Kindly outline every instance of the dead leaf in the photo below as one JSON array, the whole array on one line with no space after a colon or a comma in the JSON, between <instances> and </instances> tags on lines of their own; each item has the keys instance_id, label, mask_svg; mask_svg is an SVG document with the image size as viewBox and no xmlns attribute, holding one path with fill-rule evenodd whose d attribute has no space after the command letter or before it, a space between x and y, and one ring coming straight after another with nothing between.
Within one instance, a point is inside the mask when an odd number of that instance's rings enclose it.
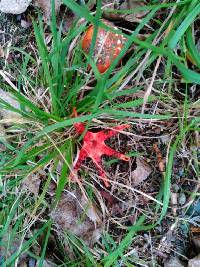
<instances>
[{"instance_id":1,"label":"dead leaf","mask_svg":"<svg viewBox=\"0 0 200 267\"><path fill-rule=\"evenodd\" d=\"M108 203L108 205L112 205L111 206L115 204L117 200L116 198L107 191L102 190L100 191L99 191L101 195Z\"/></svg>"},{"instance_id":2,"label":"dead leaf","mask_svg":"<svg viewBox=\"0 0 200 267\"><path fill-rule=\"evenodd\" d=\"M138 185L145 180L146 180L152 171L150 167L146 161L141 158L136 158L136 162L137 166L135 170L131 173L131 178L133 182L133 185L136 186Z\"/></svg>"},{"instance_id":3,"label":"dead leaf","mask_svg":"<svg viewBox=\"0 0 200 267\"><path fill-rule=\"evenodd\" d=\"M49 0L34 0L33 3L33 5L39 7L43 11L44 19L48 21L51 16L51 2L53 1ZM55 0L55 12L58 13L60 9L61 3L63 1L59 0Z\"/></svg>"},{"instance_id":4,"label":"dead leaf","mask_svg":"<svg viewBox=\"0 0 200 267\"><path fill-rule=\"evenodd\" d=\"M38 173L36 174L32 174L25 178L22 182L22 189L28 190L29 192L33 193L35 197L37 197L39 192L39 189L41 181L40 176L39 178L40 174Z\"/></svg>"},{"instance_id":5,"label":"dead leaf","mask_svg":"<svg viewBox=\"0 0 200 267\"><path fill-rule=\"evenodd\" d=\"M104 0L102 4L106 8L113 9L113 11L116 10L129 10L145 6L144 1L133 0L121 1ZM129 14L124 14L116 13L111 11L107 12L106 9L103 13L104 17L108 19L115 20L124 20L130 22L138 22L142 18L149 12L147 11L140 11Z\"/></svg>"},{"instance_id":6,"label":"dead leaf","mask_svg":"<svg viewBox=\"0 0 200 267\"><path fill-rule=\"evenodd\" d=\"M60 9L62 2L62 0L55 0L55 13L58 14L59 12L59 16L57 16L57 25L60 25L62 22L62 32L66 33L72 25L75 20L77 17L71 10L66 7ZM51 0L34 0L33 3L34 6L38 7L42 10L44 19L44 21L48 24L51 17Z\"/></svg>"},{"instance_id":7,"label":"dead leaf","mask_svg":"<svg viewBox=\"0 0 200 267\"><path fill-rule=\"evenodd\" d=\"M20 109L20 104L13 98L11 94L5 91L0 88L0 99L1 99L9 104L13 107L17 109ZM19 113L11 111L7 109L0 108L0 117L1 117L5 120L12 120L12 121L16 119L20 119L21 117L21 115Z\"/></svg>"},{"instance_id":8,"label":"dead leaf","mask_svg":"<svg viewBox=\"0 0 200 267\"><path fill-rule=\"evenodd\" d=\"M97 210L93 204L92 205L91 201L87 202L89 201L83 196L81 198L81 205L85 208L86 212L87 215L90 220L96 224L100 222L100 219L98 213L97 215Z\"/></svg>"},{"instance_id":9,"label":"dead leaf","mask_svg":"<svg viewBox=\"0 0 200 267\"><path fill-rule=\"evenodd\" d=\"M5 12L3 13L20 14L26 11L27 7L28 7L32 0L1 0L0 3L0 11Z\"/></svg>"},{"instance_id":10,"label":"dead leaf","mask_svg":"<svg viewBox=\"0 0 200 267\"><path fill-rule=\"evenodd\" d=\"M57 207L56 210L51 213L50 216L55 222L57 226L60 230L73 232L72 233L86 242L87 245L92 246L100 237L102 229L102 222L96 207L90 202L89 202L82 196L80 192L76 191L67 193L63 193L63 194Z\"/></svg>"},{"instance_id":11,"label":"dead leaf","mask_svg":"<svg viewBox=\"0 0 200 267\"><path fill-rule=\"evenodd\" d=\"M138 21L136 20L142 18L149 12L147 11L138 11L138 12L127 15L126 14L124 20L131 22ZM128 0L127 3L127 9L129 9L129 10L145 6L144 1L132 0Z\"/></svg>"},{"instance_id":12,"label":"dead leaf","mask_svg":"<svg viewBox=\"0 0 200 267\"><path fill-rule=\"evenodd\" d=\"M20 236L15 236L14 238L11 234L11 229L8 229L8 230L1 239L0 252L0 260L1 266L6 266L1 264L4 262L5 264L5 261L4 260L10 257L14 254L18 252L20 247L25 244L22 244L22 240ZM26 251L22 252L24 253L20 253L18 260L18 266L22 265L28 259L28 255Z\"/></svg>"},{"instance_id":13,"label":"dead leaf","mask_svg":"<svg viewBox=\"0 0 200 267\"><path fill-rule=\"evenodd\" d=\"M72 25L77 17L70 9L65 8L65 9L60 11L57 21L59 26L62 22L62 32L65 33L69 30Z\"/></svg>"}]
</instances>

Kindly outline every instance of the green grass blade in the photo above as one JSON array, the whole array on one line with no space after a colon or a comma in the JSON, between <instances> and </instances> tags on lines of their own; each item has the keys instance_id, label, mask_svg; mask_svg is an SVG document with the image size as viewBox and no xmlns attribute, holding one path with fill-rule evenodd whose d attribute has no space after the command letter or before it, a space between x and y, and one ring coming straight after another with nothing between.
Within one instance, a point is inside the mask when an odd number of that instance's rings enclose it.
<instances>
[{"instance_id":1,"label":"green grass blade","mask_svg":"<svg viewBox=\"0 0 200 267\"><path fill-rule=\"evenodd\" d=\"M198 5L191 10L191 11L186 17L178 28L169 42L169 47L172 49L174 49L176 46L178 42L181 38L188 28L193 22L198 15L199 15L200 11L200 4L198 4Z\"/></svg>"}]
</instances>

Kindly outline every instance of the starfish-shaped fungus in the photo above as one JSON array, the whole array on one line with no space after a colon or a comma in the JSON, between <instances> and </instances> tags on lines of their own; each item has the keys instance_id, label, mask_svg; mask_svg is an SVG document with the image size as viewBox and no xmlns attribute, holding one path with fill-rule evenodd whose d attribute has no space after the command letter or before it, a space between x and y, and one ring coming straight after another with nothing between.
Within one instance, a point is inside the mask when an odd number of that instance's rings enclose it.
<instances>
[{"instance_id":1,"label":"starfish-shaped fungus","mask_svg":"<svg viewBox=\"0 0 200 267\"><path fill-rule=\"evenodd\" d=\"M78 160L74 166L74 170L76 171L80 168L83 161L88 157L92 159L98 170L100 177L103 181L106 187L110 186L105 173L105 172L102 166L102 161L101 159L102 155L113 156L120 159L125 161L129 161L129 157L123 154L116 151L109 147L105 144L105 140L117 134L121 131L129 127L129 125L122 125L116 126L111 129L107 130L102 130L95 133L90 131L86 131L84 123L76 123L75 122L74 127L76 130L80 135L84 133L85 131L85 134L83 138L83 144L78 156ZM76 117L77 115L75 109L73 113Z\"/></svg>"}]
</instances>

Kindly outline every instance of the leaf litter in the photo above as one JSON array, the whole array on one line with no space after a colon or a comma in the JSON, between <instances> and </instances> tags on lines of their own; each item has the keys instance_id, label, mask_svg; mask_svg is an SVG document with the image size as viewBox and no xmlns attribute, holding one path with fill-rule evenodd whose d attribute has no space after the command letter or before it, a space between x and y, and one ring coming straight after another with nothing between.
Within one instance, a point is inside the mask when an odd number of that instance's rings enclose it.
<instances>
[{"instance_id":1,"label":"leaf litter","mask_svg":"<svg viewBox=\"0 0 200 267\"><path fill-rule=\"evenodd\" d=\"M41 172L37 172L37 174L31 174L29 175L23 180L21 186L22 184L22 190L28 190L28 192L33 193L36 198L38 197L41 181ZM44 174L43 175L44 177Z\"/></svg>"},{"instance_id":2,"label":"leaf litter","mask_svg":"<svg viewBox=\"0 0 200 267\"><path fill-rule=\"evenodd\" d=\"M52 1L50 0L33 0L33 5L40 8L42 10L43 16L46 22L47 21L51 18L51 9L52 3L51 5ZM60 0L55 0L55 10L56 14L59 12L61 4L62 4L62 1Z\"/></svg>"},{"instance_id":3,"label":"leaf litter","mask_svg":"<svg viewBox=\"0 0 200 267\"><path fill-rule=\"evenodd\" d=\"M98 210L91 201L89 201L82 196L80 192L76 190L71 192L63 193L59 202L55 210L51 212L50 216L56 224L56 227L64 233L66 232L70 232L85 241L88 246L93 246L99 239L101 235L103 228L100 212Z\"/></svg>"},{"instance_id":4,"label":"leaf litter","mask_svg":"<svg viewBox=\"0 0 200 267\"><path fill-rule=\"evenodd\" d=\"M151 167L149 165L144 159L136 157L136 164L137 166L135 170L131 172L131 179L133 183L134 186L137 186L148 178L152 171Z\"/></svg>"},{"instance_id":5,"label":"leaf litter","mask_svg":"<svg viewBox=\"0 0 200 267\"><path fill-rule=\"evenodd\" d=\"M143 11L133 12L129 14L122 14L115 12L117 10L122 11L129 10L133 10L136 8L144 7L145 5L145 1L132 0L122 1L103 0L102 6L103 4L105 11L104 9L103 15L105 18L113 20L122 20L133 23L134 22L138 22L149 12L147 11ZM109 12L105 10L109 8Z\"/></svg>"}]
</instances>

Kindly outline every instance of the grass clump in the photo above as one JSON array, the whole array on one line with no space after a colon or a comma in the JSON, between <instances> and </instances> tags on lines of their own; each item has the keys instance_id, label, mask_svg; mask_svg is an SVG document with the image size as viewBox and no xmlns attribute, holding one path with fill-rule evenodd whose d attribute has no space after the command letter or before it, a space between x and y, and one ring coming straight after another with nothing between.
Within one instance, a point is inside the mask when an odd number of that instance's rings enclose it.
<instances>
[{"instance_id":1,"label":"grass clump","mask_svg":"<svg viewBox=\"0 0 200 267\"><path fill-rule=\"evenodd\" d=\"M12 112L13 116L9 121L4 115L1 121L2 129L1 134L0 188L1 206L0 227L1 266L12 266L28 257L42 266L49 256L60 266L162 266L164 259L155 252L163 245L160 235L167 232L170 227L169 219L179 225L186 219L186 211L198 198L198 194L193 195L192 191L198 192L197 184L199 173L198 161L199 113L198 87L200 82L199 65L199 53L196 34L200 4L196 0L175 2L157 1L149 2L143 7L133 10L107 10L107 12L128 14L144 10L149 12L135 24L134 30L126 29L122 26L117 29L110 28L100 20L103 16L102 1L98 1L92 13L88 8L89 4L82 5L73 0L62 1L66 7L71 9L77 16L67 33L63 33L63 24L57 25L55 10L52 2L52 14L49 27L44 25L41 17L33 21L33 31L30 36L35 40L29 48L9 46L7 52L20 53L20 60L11 63L6 62L0 71L0 88L11 94L12 98L18 102L20 107L16 107L4 99L0 98L0 108ZM111 179L111 188L107 189L99 182L97 173L91 164L87 162L80 174L82 180L78 184L69 182L69 177L78 147L81 143L73 128L74 122L85 122L90 129L108 128L125 121L131 125L130 132L123 137L110 140L110 144L134 156L142 155L151 165L152 173L146 182L135 189L131 181L131 174L135 167L135 157L131 159L130 164L124 170L121 162L114 162L106 167ZM98 207L102 216L104 229L100 239L93 247L88 247L80 237L68 232L58 231L49 213L57 208L63 193L72 192L78 189L87 196L88 202ZM98 26L126 36L127 42L117 58L106 73L100 75L92 58ZM89 55L84 55L80 45L81 36L90 22L96 27ZM171 205L172 189L176 183L181 192L185 191L186 201L185 206L177 206L176 212ZM159 171L156 156L152 147L155 142L160 147L165 166L164 172ZM113 202L101 196L101 190L116 200ZM71 115L75 106L80 116L73 119ZM182 168L183 178L175 173L177 168ZM32 191L23 185L28 180L32 185ZM34 174L39 179L39 187L34 184ZM88 63L92 68L88 72ZM181 165L175 162L181 159ZM146 37L140 39L141 34Z\"/></svg>"}]
</instances>

